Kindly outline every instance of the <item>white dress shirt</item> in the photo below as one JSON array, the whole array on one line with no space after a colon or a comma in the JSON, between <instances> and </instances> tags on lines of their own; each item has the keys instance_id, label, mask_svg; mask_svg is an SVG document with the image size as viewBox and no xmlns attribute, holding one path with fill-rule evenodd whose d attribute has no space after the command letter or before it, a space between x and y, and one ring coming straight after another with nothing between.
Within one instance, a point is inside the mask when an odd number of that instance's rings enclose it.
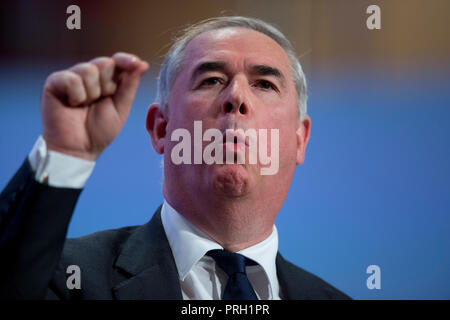
<instances>
[{"instance_id":1,"label":"white dress shirt","mask_svg":"<svg viewBox=\"0 0 450 320\"><path fill-rule=\"evenodd\" d=\"M204 255L210 250L223 248L206 234L197 228L168 204L165 200L161 212L162 222L174 257L178 272L182 292L184 300L220 300L228 279L227 274L217 266L213 258ZM278 249L278 236L276 227L274 225L271 235L262 242L238 252L246 257L255 261L259 265L247 266L246 270L249 280L260 300L280 299L279 286L275 262Z\"/></svg>"},{"instance_id":2,"label":"white dress shirt","mask_svg":"<svg viewBox=\"0 0 450 320\"><path fill-rule=\"evenodd\" d=\"M91 174L95 165L95 161L90 161L53 151L47 151L46 143L42 136L39 136L28 156L31 167L34 173L34 177L37 182L45 183L52 187L69 188L83 188L87 180Z\"/></svg>"},{"instance_id":3,"label":"white dress shirt","mask_svg":"<svg viewBox=\"0 0 450 320\"><path fill-rule=\"evenodd\" d=\"M216 264L213 258L204 255L211 249L224 249L206 234L197 228L174 209L164 200L161 213L162 223L172 251L178 272L183 298L187 300L195 299L202 300L221 299L222 293L229 277ZM28 157L35 176L35 180L41 183L46 183L53 187L82 188L94 169L95 161L89 161L53 151L47 151L45 140L40 135ZM272 234L262 242L238 252L258 263L257 265L247 266L246 270L249 280L260 300L280 299L280 291L275 262L278 249L278 233L274 224Z\"/></svg>"}]
</instances>

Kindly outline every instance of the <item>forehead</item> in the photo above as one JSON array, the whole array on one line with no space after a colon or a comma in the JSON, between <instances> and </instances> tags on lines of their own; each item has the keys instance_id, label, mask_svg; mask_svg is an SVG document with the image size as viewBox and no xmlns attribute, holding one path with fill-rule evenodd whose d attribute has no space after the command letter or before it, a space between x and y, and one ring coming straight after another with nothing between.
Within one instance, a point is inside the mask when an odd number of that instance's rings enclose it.
<instances>
[{"instance_id":1,"label":"forehead","mask_svg":"<svg viewBox=\"0 0 450 320\"><path fill-rule=\"evenodd\" d=\"M202 61L213 60L222 60L234 64L244 63L245 64L253 64L268 65L276 67L287 73L290 69L287 55L283 48L275 41L266 35L251 29L236 27L229 27L205 32L199 35L189 42L185 50L183 58L183 64L188 69L193 67L198 63Z\"/></svg>"}]
</instances>

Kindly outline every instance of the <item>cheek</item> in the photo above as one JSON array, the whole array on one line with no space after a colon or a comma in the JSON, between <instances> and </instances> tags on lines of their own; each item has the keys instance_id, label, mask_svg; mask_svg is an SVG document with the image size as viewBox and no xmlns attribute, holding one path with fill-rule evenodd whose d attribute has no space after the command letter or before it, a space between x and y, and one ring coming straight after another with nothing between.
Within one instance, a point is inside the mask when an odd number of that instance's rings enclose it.
<instances>
[{"instance_id":1,"label":"cheek","mask_svg":"<svg viewBox=\"0 0 450 320\"><path fill-rule=\"evenodd\" d=\"M280 131L280 136L282 130L291 133L296 131L298 122L298 113L295 106L283 104L279 104L275 105L269 107L267 112L261 115L264 117L264 122L268 124L270 128L279 129Z\"/></svg>"},{"instance_id":2,"label":"cheek","mask_svg":"<svg viewBox=\"0 0 450 320\"><path fill-rule=\"evenodd\" d=\"M255 87L252 91L252 100L257 104L261 105L265 105L266 107L275 108L284 104L283 100L280 96L279 94L274 91L266 91L256 88Z\"/></svg>"},{"instance_id":3,"label":"cheek","mask_svg":"<svg viewBox=\"0 0 450 320\"><path fill-rule=\"evenodd\" d=\"M180 104L182 110L180 113L184 119L192 121L197 120L201 120L208 117L208 116L215 108L217 104L216 97L210 94L193 94L191 95L187 95L183 101L182 105Z\"/></svg>"},{"instance_id":4,"label":"cheek","mask_svg":"<svg viewBox=\"0 0 450 320\"><path fill-rule=\"evenodd\" d=\"M191 122L191 118L193 114L196 109L195 107L195 103L192 103L189 99L183 98L185 99L174 99L170 101L169 106L169 128L175 129L180 127L184 128L188 128L187 124Z\"/></svg>"},{"instance_id":5,"label":"cheek","mask_svg":"<svg viewBox=\"0 0 450 320\"><path fill-rule=\"evenodd\" d=\"M211 108L211 104L209 100L204 97L194 96L190 96L186 95L185 99L173 99L169 107L169 120L167 128L167 132L170 134L177 129L182 128L187 129L192 135L194 131L194 122L201 120L203 128L207 127L209 122L208 114L210 113Z\"/></svg>"},{"instance_id":6,"label":"cheek","mask_svg":"<svg viewBox=\"0 0 450 320\"><path fill-rule=\"evenodd\" d=\"M286 130L280 130L279 145L278 156L279 154L279 164L280 168L289 168L289 170L293 169L296 165L297 153L297 145L295 133L290 132L292 131L287 132Z\"/></svg>"},{"instance_id":7,"label":"cheek","mask_svg":"<svg viewBox=\"0 0 450 320\"><path fill-rule=\"evenodd\" d=\"M270 128L279 130L279 139L278 141L280 166L295 166L297 151L297 134L296 134L298 122L298 116L296 100L294 104L292 101L275 107L269 112L265 116L266 123L270 123Z\"/></svg>"},{"instance_id":8,"label":"cheek","mask_svg":"<svg viewBox=\"0 0 450 320\"><path fill-rule=\"evenodd\" d=\"M298 117L297 98L295 93L291 92L285 92L283 96L280 97L278 94L273 94L265 93L264 100L260 100L260 101L267 111L265 116L271 119L267 120L274 123L274 127L277 126L280 128L287 126L296 125L296 121ZM292 91L291 89L286 91Z\"/></svg>"}]
</instances>

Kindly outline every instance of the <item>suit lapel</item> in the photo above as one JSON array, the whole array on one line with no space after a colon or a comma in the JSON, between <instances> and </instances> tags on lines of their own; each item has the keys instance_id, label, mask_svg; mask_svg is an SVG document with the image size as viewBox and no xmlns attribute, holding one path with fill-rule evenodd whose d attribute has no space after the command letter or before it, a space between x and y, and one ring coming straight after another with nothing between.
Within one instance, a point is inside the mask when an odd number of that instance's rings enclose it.
<instances>
[{"instance_id":1,"label":"suit lapel","mask_svg":"<svg viewBox=\"0 0 450 320\"><path fill-rule=\"evenodd\" d=\"M278 253L276 258L277 272L281 290L282 298L284 299L301 300L308 300L337 299L341 300L350 299L348 296L330 285L323 280L307 271L300 268L287 261Z\"/></svg>"},{"instance_id":2,"label":"suit lapel","mask_svg":"<svg viewBox=\"0 0 450 320\"><path fill-rule=\"evenodd\" d=\"M182 295L175 262L167 239L162 225L161 216L161 205L155 213L152 219L146 224L137 228L125 243L122 251L116 260L115 267L123 273L128 276L114 285L113 290L117 299L173 299L182 300Z\"/></svg>"},{"instance_id":3,"label":"suit lapel","mask_svg":"<svg viewBox=\"0 0 450 320\"><path fill-rule=\"evenodd\" d=\"M282 257L280 253L277 253L276 262L277 270L277 274L281 290L282 298L288 300L297 300L310 299L306 284L307 286L308 282L305 276L304 278L302 273L299 273L299 269L287 261Z\"/></svg>"},{"instance_id":4,"label":"suit lapel","mask_svg":"<svg viewBox=\"0 0 450 320\"><path fill-rule=\"evenodd\" d=\"M116 261L114 272L118 272L120 279L113 286L113 291L117 299L126 300L140 299L145 300L157 299L166 300L183 300L175 262L161 220L161 205L148 223L135 229L125 243ZM296 267L287 261L278 253L276 259L277 273L283 299L311 299L315 296L311 290L311 275L307 272Z\"/></svg>"}]
</instances>

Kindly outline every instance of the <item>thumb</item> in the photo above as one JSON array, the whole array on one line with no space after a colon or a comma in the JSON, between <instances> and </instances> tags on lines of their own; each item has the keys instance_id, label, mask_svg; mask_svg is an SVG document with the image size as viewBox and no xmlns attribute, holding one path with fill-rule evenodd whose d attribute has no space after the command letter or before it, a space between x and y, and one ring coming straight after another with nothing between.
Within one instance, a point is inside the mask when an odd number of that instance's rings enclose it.
<instances>
[{"instance_id":1,"label":"thumb","mask_svg":"<svg viewBox=\"0 0 450 320\"><path fill-rule=\"evenodd\" d=\"M117 111L122 119L126 119L128 115L139 85L139 83L144 73L148 70L149 66L147 62L139 61L134 62L136 65L134 69L122 72L117 90L113 98L114 104L116 107Z\"/></svg>"}]
</instances>

